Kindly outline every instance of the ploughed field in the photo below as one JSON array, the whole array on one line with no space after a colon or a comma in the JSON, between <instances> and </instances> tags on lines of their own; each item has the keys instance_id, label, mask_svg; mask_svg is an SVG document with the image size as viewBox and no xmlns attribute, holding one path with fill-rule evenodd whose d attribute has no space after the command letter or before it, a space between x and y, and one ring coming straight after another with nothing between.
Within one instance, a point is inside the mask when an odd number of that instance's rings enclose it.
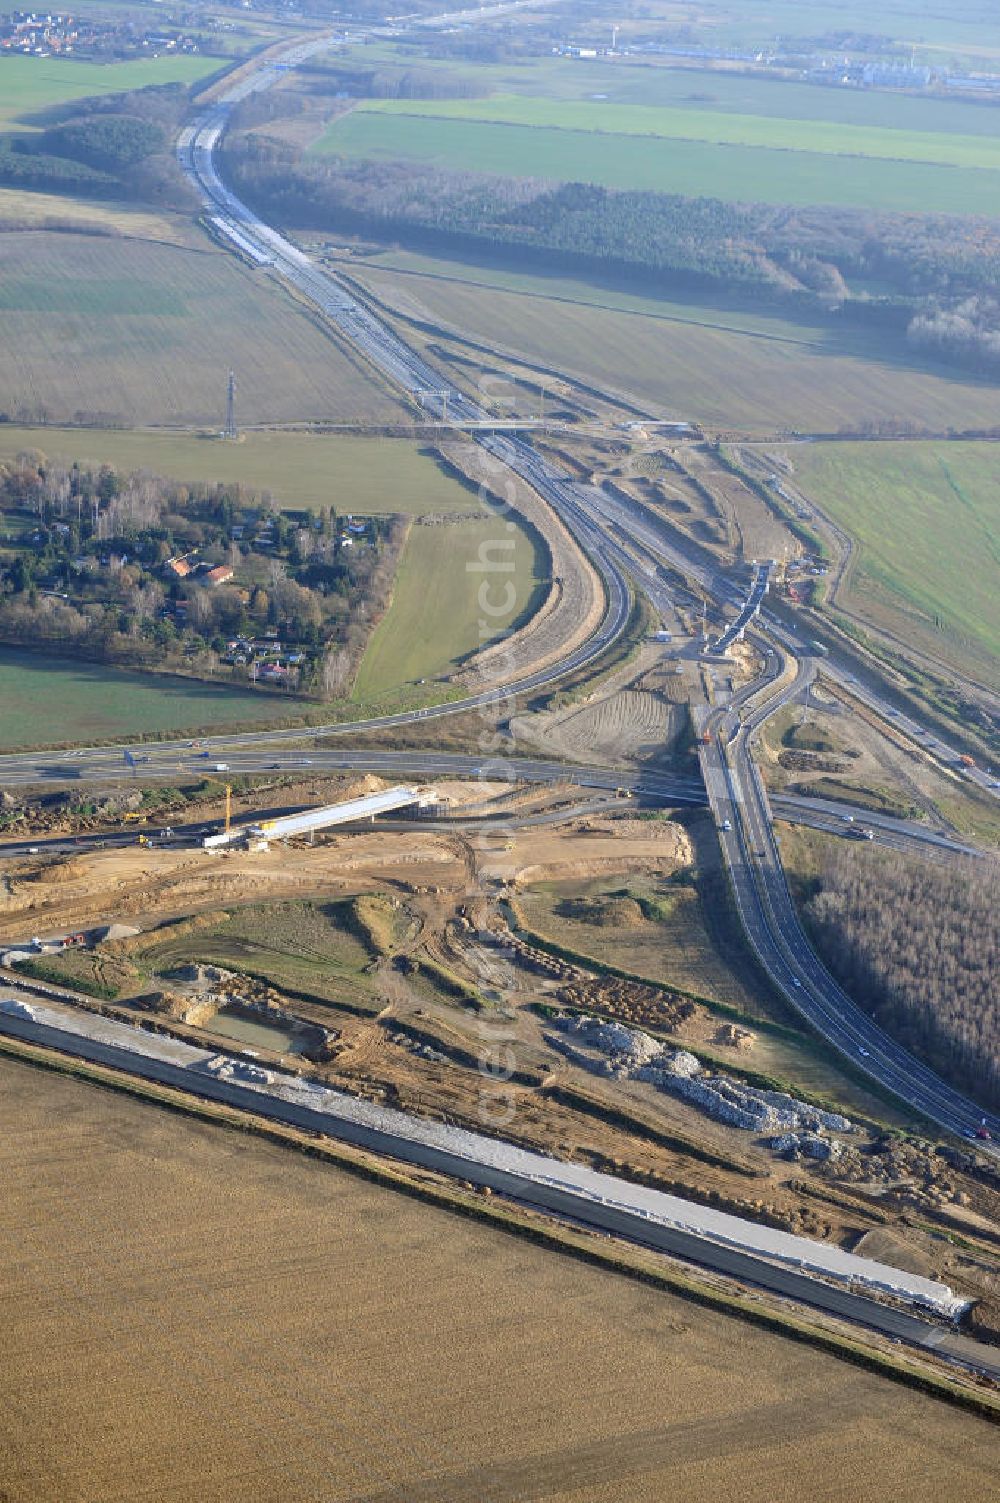
<instances>
[{"instance_id":1,"label":"ploughed field","mask_svg":"<svg viewBox=\"0 0 1000 1503\"><path fill-rule=\"evenodd\" d=\"M0 1342L0 1398L5 1416L4 1488L12 1503L164 1497L201 1503L412 1498L431 1503L509 1503L525 1498L652 1503L673 1494L691 1499L789 1500L979 1500L990 1492L996 1432L984 1423L805 1347L497 1233L278 1148L4 1059L0 1064L0 1158L6 1191L0 1213L7 1254Z\"/></svg>"}]
</instances>

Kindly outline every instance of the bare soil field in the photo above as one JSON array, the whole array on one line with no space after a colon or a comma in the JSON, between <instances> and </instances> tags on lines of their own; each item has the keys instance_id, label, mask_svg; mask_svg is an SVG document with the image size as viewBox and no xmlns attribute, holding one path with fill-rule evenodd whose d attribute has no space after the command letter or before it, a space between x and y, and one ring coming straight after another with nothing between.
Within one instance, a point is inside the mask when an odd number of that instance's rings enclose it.
<instances>
[{"instance_id":1,"label":"bare soil field","mask_svg":"<svg viewBox=\"0 0 1000 1503\"><path fill-rule=\"evenodd\" d=\"M238 422L392 420L404 414L402 405L383 391L370 371L323 332L305 311L265 276L251 272L226 255L209 248L195 250L149 241L27 231L0 235L0 410L16 421L130 426L136 424L222 427L229 367L238 373Z\"/></svg>"},{"instance_id":2,"label":"bare soil field","mask_svg":"<svg viewBox=\"0 0 1000 1503\"><path fill-rule=\"evenodd\" d=\"M882 1503L885 1497L970 1503L988 1496L996 1460L996 1432L986 1424L809 1348L505 1236L289 1152L6 1060L0 1063L5 1270L0 1365L5 1497L12 1503L124 1503L139 1496L195 1503L358 1503L511 1503L528 1498L596 1503L660 1503L668 1495L698 1503L739 1496L746 1503Z\"/></svg>"}]
</instances>

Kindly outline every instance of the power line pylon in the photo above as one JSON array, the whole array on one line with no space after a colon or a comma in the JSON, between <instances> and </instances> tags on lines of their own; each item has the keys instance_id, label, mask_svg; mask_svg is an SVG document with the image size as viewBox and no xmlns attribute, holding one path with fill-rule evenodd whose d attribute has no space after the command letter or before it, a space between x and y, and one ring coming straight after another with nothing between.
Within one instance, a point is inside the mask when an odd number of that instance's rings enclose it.
<instances>
[{"instance_id":1,"label":"power line pylon","mask_svg":"<svg viewBox=\"0 0 1000 1503\"><path fill-rule=\"evenodd\" d=\"M227 411L225 433L226 439L236 439L237 433L235 418L235 406L236 380L234 371L230 369L228 378L227 397Z\"/></svg>"}]
</instances>

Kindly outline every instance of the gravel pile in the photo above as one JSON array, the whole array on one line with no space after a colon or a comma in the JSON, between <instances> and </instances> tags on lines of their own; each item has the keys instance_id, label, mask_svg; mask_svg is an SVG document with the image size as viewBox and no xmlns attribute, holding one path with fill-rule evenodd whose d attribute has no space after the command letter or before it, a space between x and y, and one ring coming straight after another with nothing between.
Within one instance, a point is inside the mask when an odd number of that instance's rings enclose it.
<instances>
[{"instance_id":1,"label":"gravel pile","mask_svg":"<svg viewBox=\"0 0 1000 1503\"><path fill-rule=\"evenodd\" d=\"M814 1145L830 1146L817 1135L822 1132L852 1132L852 1123L842 1115L815 1108L785 1093L759 1088L723 1074L706 1074L697 1058L686 1050L673 1050L650 1035L615 1022L587 1016L563 1015L554 1020L563 1038L550 1036L549 1041L572 1061L592 1071L619 1079L639 1079L684 1098L718 1121L762 1135L783 1133L803 1136L802 1152L818 1158L831 1156ZM566 1043L568 1038L592 1053Z\"/></svg>"},{"instance_id":2,"label":"gravel pile","mask_svg":"<svg viewBox=\"0 0 1000 1503\"><path fill-rule=\"evenodd\" d=\"M807 1157L823 1161L839 1158L843 1150L843 1145L837 1138L826 1138L814 1133L784 1133L769 1140L768 1146L783 1156L793 1159Z\"/></svg>"}]
</instances>

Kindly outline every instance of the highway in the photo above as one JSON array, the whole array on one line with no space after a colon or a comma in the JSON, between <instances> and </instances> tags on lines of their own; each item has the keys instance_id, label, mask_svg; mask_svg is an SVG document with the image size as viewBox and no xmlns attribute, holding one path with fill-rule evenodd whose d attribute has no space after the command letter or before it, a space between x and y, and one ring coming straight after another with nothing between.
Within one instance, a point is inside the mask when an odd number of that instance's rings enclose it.
<instances>
[{"instance_id":1,"label":"highway","mask_svg":"<svg viewBox=\"0 0 1000 1503\"><path fill-rule=\"evenodd\" d=\"M749 733L794 692L794 683L741 723L737 704L724 714L700 752L705 783L748 938L777 987L829 1042L915 1110L948 1130L970 1134L980 1125L981 1112L882 1034L850 1001L820 964L805 939L784 879L766 793L748 750ZM497 491L510 470L532 485L565 521L604 579L608 608L597 633L566 661L533 676L443 705L363 721L309 728L308 739L379 730L495 704L557 681L569 671L594 663L624 630L630 607L629 573L636 573L653 602L663 608L669 599L655 564L664 562L700 584L715 600L734 602L748 622L761 605L768 581L767 567L759 568L748 598L742 600L730 581L665 539L660 531L607 491L580 484L517 437L483 432L475 440L496 465ZM442 376L356 298L286 238L260 220L220 180L213 158L233 104L274 83L285 69L328 47L329 37L311 39L245 77L178 137L178 157L211 215L313 302L382 374L424 405L437 403L443 420L447 404L458 421L488 421L490 415L460 392L443 396ZM108 752L85 749L48 761L18 757L0 759L0 776L11 783L48 777L96 777L111 769ZM242 737L210 738L204 742L236 771L259 766L264 736L251 733ZM187 749L178 741L147 752L149 774L173 757L174 771L182 764ZM282 742L303 742L303 730L268 733L266 740L272 758ZM636 566L630 548L651 561L647 573ZM829 812L812 809L807 817L814 822L829 820ZM765 644L770 675L779 650ZM758 685L740 697L740 703L759 697ZM1000 1122L990 1117L991 1130L1000 1131Z\"/></svg>"},{"instance_id":2,"label":"highway","mask_svg":"<svg viewBox=\"0 0 1000 1503\"><path fill-rule=\"evenodd\" d=\"M915 1110L948 1130L969 1134L980 1126L981 1112L882 1034L844 995L808 946L785 883L766 793L748 749L749 733L796 691L794 681L744 723L730 707L701 749L702 771L749 942L779 989L830 1043ZM530 483L564 520L602 575L609 605L598 632L567 661L520 681L425 710L312 729L310 737L378 730L488 705L554 682L571 670L593 663L623 631L630 605L628 574L637 566L618 536L654 562L641 585L660 608L669 602L654 561L664 561L700 583L715 599L733 600L733 584L667 543L658 530L606 491L579 483L516 436L481 433L475 439L496 464L498 491L508 470ZM441 375L337 281L234 196L218 177L214 156L233 104L271 85L283 70L327 47L326 37L303 43L239 82L178 138L178 158L214 218L230 228L243 244L304 293L383 374L424 405L437 403L443 419L447 406L458 421L488 422L489 414L460 392L443 393ZM729 631L742 631L761 606L768 582L768 566L759 567L747 599L736 598L739 614ZM237 771L246 763L231 761L239 747L260 749L260 737L212 738L206 745L227 747L225 759ZM83 777L83 761L93 773L96 753L86 751L72 759ZM302 739L302 731L270 733L269 744ZM25 767L23 760L3 759L0 774ZM181 749L176 743L155 753L157 762ZM765 646L771 672L778 650ZM830 819L826 811L811 810L811 820ZM758 685L740 698L757 698Z\"/></svg>"},{"instance_id":3,"label":"highway","mask_svg":"<svg viewBox=\"0 0 1000 1503\"><path fill-rule=\"evenodd\" d=\"M135 753L138 763L134 774L145 780L195 778L213 770L217 756L233 775L318 775L349 771L383 773L392 778L474 778L501 782L548 785L572 784L599 792L626 791L641 800L671 807L704 807L709 802L703 781L644 768L621 769L501 755L487 761L469 754L416 751L349 750L309 743L289 748L266 731L237 739L213 738L210 758L194 750L189 742L153 744ZM772 799L774 817L849 838L860 828L872 828L875 842L897 850L985 859L983 851L915 822L894 819L851 806L789 796ZM0 759L5 787L118 783L129 773L117 748L92 748L52 755L52 760L34 753ZM97 845L120 846L135 843L137 830L98 831L79 836L31 837L0 842L0 853L18 857L33 850L56 852ZM174 827L178 836L200 832L205 822L201 820ZM296 731L299 743L307 743L307 733Z\"/></svg>"},{"instance_id":4,"label":"highway","mask_svg":"<svg viewBox=\"0 0 1000 1503\"><path fill-rule=\"evenodd\" d=\"M800 664L797 673L742 716L739 702L715 713L700 751L703 776L730 874L735 900L751 946L768 975L792 1005L828 1043L851 1060L857 1068L929 1120L952 1133L972 1138L983 1124L995 1139L1000 1135L1000 1117L983 1109L950 1086L883 1032L849 998L818 959L803 930L784 875L767 793L748 746L756 730L800 689L811 668ZM993 1144L981 1143L983 1150L997 1152Z\"/></svg>"}]
</instances>

